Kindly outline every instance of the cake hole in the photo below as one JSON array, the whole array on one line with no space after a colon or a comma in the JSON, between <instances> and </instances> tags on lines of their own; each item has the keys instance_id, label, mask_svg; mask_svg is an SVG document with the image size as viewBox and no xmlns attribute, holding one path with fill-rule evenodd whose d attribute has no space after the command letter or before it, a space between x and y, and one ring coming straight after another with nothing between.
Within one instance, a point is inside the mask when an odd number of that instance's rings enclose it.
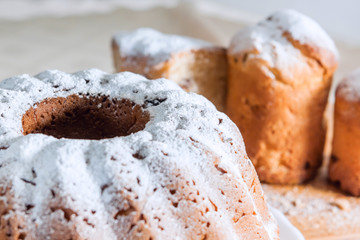
<instances>
[{"instance_id":1,"label":"cake hole","mask_svg":"<svg viewBox=\"0 0 360 240\"><path fill-rule=\"evenodd\" d=\"M145 221L143 222L147 223L147 221L144 215L145 214L140 214L139 220L141 221Z\"/></svg>"},{"instance_id":2,"label":"cake hole","mask_svg":"<svg viewBox=\"0 0 360 240\"><path fill-rule=\"evenodd\" d=\"M145 158L144 156L143 156L138 152L132 155L132 156L137 159L141 160Z\"/></svg>"},{"instance_id":3,"label":"cake hole","mask_svg":"<svg viewBox=\"0 0 360 240\"><path fill-rule=\"evenodd\" d=\"M26 211L28 211L32 209L33 207L34 209L34 205L32 204L25 204Z\"/></svg>"},{"instance_id":4,"label":"cake hole","mask_svg":"<svg viewBox=\"0 0 360 240\"><path fill-rule=\"evenodd\" d=\"M37 174L35 170L34 169L33 167L32 170L31 168L33 178L37 178Z\"/></svg>"},{"instance_id":5,"label":"cake hole","mask_svg":"<svg viewBox=\"0 0 360 240\"><path fill-rule=\"evenodd\" d=\"M52 188L50 191L51 191L52 198L55 198L56 196L55 192Z\"/></svg>"},{"instance_id":6,"label":"cake hole","mask_svg":"<svg viewBox=\"0 0 360 240\"><path fill-rule=\"evenodd\" d=\"M52 136L58 138L81 139L86 139L97 140L122 136L126 136L144 129L146 124L150 120L150 116L147 111L143 111L142 107L127 99L110 99L105 96L94 96L78 95L74 94L64 98L61 97L46 99L36 104L36 108L31 107L22 117L23 134L26 135L34 133L40 133Z\"/></svg>"},{"instance_id":7,"label":"cake hole","mask_svg":"<svg viewBox=\"0 0 360 240\"><path fill-rule=\"evenodd\" d=\"M341 188L341 181L340 180L336 180L334 181L333 182L333 183L336 187Z\"/></svg>"},{"instance_id":8,"label":"cake hole","mask_svg":"<svg viewBox=\"0 0 360 240\"><path fill-rule=\"evenodd\" d=\"M118 210L118 212L114 215L113 219L114 218L115 220L123 216L128 216L135 211L137 210L132 206L131 205L128 209L124 209Z\"/></svg>"},{"instance_id":9,"label":"cake hole","mask_svg":"<svg viewBox=\"0 0 360 240\"><path fill-rule=\"evenodd\" d=\"M71 216L73 215L78 216L78 214L74 211L72 209L60 207L52 207L49 209L53 212L59 211L58 210L63 212L64 216L65 219L69 222L71 220Z\"/></svg>"},{"instance_id":10,"label":"cake hole","mask_svg":"<svg viewBox=\"0 0 360 240\"><path fill-rule=\"evenodd\" d=\"M103 192L111 185L107 184L105 184L101 186L101 194L103 194Z\"/></svg>"},{"instance_id":11,"label":"cake hole","mask_svg":"<svg viewBox=\"0 0 360 240\"><path fill-rule=\"evenodd\" d=\"M125 190L129 192L132 192L132 188L130 188L124 187Z\"/></svg>"},{"instance_id":12,"label":"cake hole","mask_svg":"<svg viewBox=\"0 0 360 240\"><path fill-rule=\"evenodd\" d=\"M18 240L24 240L26 237L27 236L26 233L20 233L18 237Z\"/></svg>"},{"instance_id":13,"label":"cake hole","mask_svg":"<svg viewBox=\"0 0 360 240\"><path fill-rule=\"evenodd\" d=\"M335 155L331 155L331 159L330 157L332 163L334 163L338 161L338 157Z\"/></svg>"}]
</instances>

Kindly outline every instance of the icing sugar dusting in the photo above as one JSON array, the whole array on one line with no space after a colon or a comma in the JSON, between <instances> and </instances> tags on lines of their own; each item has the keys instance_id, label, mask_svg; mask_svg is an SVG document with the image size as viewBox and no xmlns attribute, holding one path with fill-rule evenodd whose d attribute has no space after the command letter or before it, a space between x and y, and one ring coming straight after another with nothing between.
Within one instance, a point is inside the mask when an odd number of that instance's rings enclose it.
<instances>
[{"instance_id":1,"label":"icing sugar dusting","mask_svg":"<svg viewBox=\"0 0 360 240\"><path fill-rule=\"evenodd\" d=\"M179 52L193 49L197 49L207 47L213 47L214 45L208 42L193 38L175 35L165 34L150 28L140 28L133 31L125 31L114 35L114 39L118 45L120 50L121 57L135 56L144 57L149 57L150 64L155 65L160 62L168 60L172 54Z\"/></svg>"},{"instance_id":2,"label":"icing sugar dusting","mask_svg":"<svg viewBox=\"0 0 360 240\"><path fill-rule=\"evenodd\" d=\"M289 32L294 39L298 40L302 44L311 44L315 43L320 46L327 49L331 52L338 58L338 51L333 40L329 36L323 29L319 24L309 17L294 10L287 10L279 11L270 16L274 18L275 25L283 27L283 29Z\"/></svg>"},{"instance_id":3,"label":"icing sugar dusting","mask_svg":"<svg viewBox=\"0 0 360 240\"><path fill-rule=\"evenodd\" d=\"M292 45L284 35L285 32L289 33L291 37L303 44L316 45L329 51L334 54L335 57L338 58L338 52L333 41L319 25L310 18L293 10L283 10L273 14L256 25L242 30L233 38L230 45L229 52L235 54L247 51L250 51L249 58L253 57L263 59L268 62L271 67L275 67L284 70L289 69L285 74L291 77L292 76L291 72L296 68L304 64L300 50L299 50Z\"/></svg>"},{"instance_id":4,"label":"icing sugar dusting","mask_svg":"<svg viewBox=\"0 0 360 240\"><path fill-rule=\"evenodd\" d=\"M86 239L131 239L142 234L165 239L170 235L186 240L195 235L226 239L250 239L259 231L271 239L277 239L277 227L272 217L266 210L261 189L251 162L247 159L241 135L235 125L225 114L218 112L212 104L202 96L192 93L187 93L171 81L160 79L150 81L139 75L127 72L116 74L107 74L95 68L71 74L58 71L45 71L33 77L24 75L4 80L0 84L0 187L6 206L11 206L9 213L0 217L14 219L21 222L22 231L26 231L27 237L38 239L58 239L59 235L48 235L62 233L62 239L69 239L74 235ZM64 97L85 92L91 96L105 95L112 99L128 99L144 108L150 115L150 120L142 130L127 136L99 140L59 139L43 134L22 135L22 116L27 110L46 98ZM240 231L244 219L253 224L252 231ZM234 218L238 220L240 224L234 223Z\"/></svg>"},{"instance_id":5,"label":"icing sugar dusting","mask_svg":"<svg viewBox=\"0 0 360 240\"><path fill-rule=\"evenodd\" d=\"M337 88L336 95L340 96L344 98L348 101L358 101L360 98L360 68L358 69L357 69L352 72L341 81Z\"/></svg>"}]
</instances>

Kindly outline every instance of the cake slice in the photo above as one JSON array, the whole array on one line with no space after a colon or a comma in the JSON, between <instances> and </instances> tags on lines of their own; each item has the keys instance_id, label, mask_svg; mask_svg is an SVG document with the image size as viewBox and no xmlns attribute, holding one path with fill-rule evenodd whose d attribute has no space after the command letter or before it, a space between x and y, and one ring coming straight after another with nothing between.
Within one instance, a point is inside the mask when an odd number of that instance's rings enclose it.
<instances>
[{"instance_id":1,"label":"cake slice","mask_svg":"<svg viewBox=\"0 0 360 240\"><path fill-rule=\"evenodd\" d=\"M194 92L202 95L209 99L220 111L224 111L227 80L227 68L226 49L215 45L205 41L182 36L164 34L152 29L146 28L141 28L133 31L121 32L113 36L112 45L112 49L115 68L117 72L128 71L140 74L150 79L165 78L169 79L177 83L185 90L189 92Z\"/></svg>"},{"instance_id":2,"label":"cake slice","mask_svg":"<svg viewBox=\"0 0 360 240\"><path fill-rule=\"evenodd\" d=\"M360 196L360 144L360 126L359 122L360 112L360 69L356 69L344 78L337 87L335 96L334 117L334 131L332 147L332 155L329 167L329 179L335 183L337 183L341 189L355 196Z\"/></svg>"},{"instance_id":3,"label":"cake slice","mask_svg":"<svg viewBox=\"0 0 360 240\"><path fill-rule=\"evenodd\" d=\"M228 51L229 75L227 102L227 114L237 125L243 135L246 147L250 158L254 164L261 181L269 183L282 184L297 184L305 182L314 176L321 165L326 133L323 123L323 117L334 72L338 63L338 53L334 42L328 35L313 19L293 10L283 10L274 13L254 26L243 29L233 37Z\"/></svg>"}]
</instances>

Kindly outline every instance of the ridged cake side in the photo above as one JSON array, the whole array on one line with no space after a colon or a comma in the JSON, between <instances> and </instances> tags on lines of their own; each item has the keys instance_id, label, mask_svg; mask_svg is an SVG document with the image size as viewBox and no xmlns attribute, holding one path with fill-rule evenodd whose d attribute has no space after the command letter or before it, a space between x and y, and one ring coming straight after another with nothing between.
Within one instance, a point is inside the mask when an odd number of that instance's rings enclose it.
<instances>
[{"instance_id":1,"label":"ridged cake side","mask_svg":"<svg viewBox=\"0 0 360 240\"><path fill-rule=\"evenodd\" d=\"M138 75L127 73L109 75L96 69L92 69L72 74L68 74L58 71L47 71L33 77L23 75L0 82L0 215L0 238L5 239L230 239L279 239L277 226L265 203L262 190L253 167L246 154L241 135L236 127L227 116L215 110L214 106L203 97L182 91L176 84L164 79L149 81ZM74 94L102 95L112 99L129 99L150 114L150 119L143 130L125 136L99 140L59 139L42 134L31 134L24 136L22 132L22 117L27 110L46 98L67 97Z\"/></svg>"}]
</instances>

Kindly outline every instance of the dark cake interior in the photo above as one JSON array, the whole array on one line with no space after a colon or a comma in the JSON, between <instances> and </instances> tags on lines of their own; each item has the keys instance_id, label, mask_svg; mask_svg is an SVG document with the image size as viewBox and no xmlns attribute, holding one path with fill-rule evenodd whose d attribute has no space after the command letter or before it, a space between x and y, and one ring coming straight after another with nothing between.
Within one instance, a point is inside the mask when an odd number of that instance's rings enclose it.
<instances>
[{"instance_id":1,"label":"dark cake interior","mask_svg":"<svg viewBox=\"0 0 360 240\"><path fill-rule=\"evenodd\" d=\"M36 104L36 106L29 109L23 116L22 120L23 134L40 133L53 136L57 138L84 139L102 139L128 135L144 129L146 124L150 119L149 113L143 110L142 107L127 99L111 99L105 96L94 96L78 95L74 94L65 98L61 97L46 99Z\"/></svg>"}]
</instances>

